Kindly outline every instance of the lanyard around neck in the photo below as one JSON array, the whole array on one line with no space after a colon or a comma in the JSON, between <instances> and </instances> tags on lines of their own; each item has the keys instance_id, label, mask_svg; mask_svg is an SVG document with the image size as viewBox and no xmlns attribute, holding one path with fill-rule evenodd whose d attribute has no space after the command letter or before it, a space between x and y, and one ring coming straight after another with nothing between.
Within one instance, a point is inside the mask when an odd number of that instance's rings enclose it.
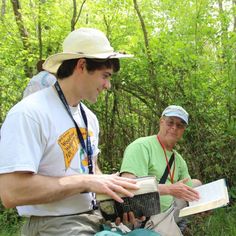
<instances>
[{"instance_id":1,"label":"lanyard around neck","mask_svg":"<svg viewBox=\"0 0 236 236\"><path fill-rule=\"evenodd\" d=\"M88 131L88 123L86 114L80 102L80 109L82 117L86 127L86 146L85 144L83 136L78 125L74 119L62 90L57 80L56 83L54 85L59 97L67 111L73 122L76 128L77 134L80 142L83 149L87 155L88 159L88 164L89 174L93 174L92 154L91 142L90 139Z\"/></svg>"},{"instance_id":2,"label":"lanyard around neck","mask_svg":"<svg viewBox=\"0 0 236 236\"><path fill-rule=\"evenodd\" d=\"M171 169L167 156L165 147L161 141L160 140L159 136L157 134L157 138L163 150L165 156L166 162L168 169L168 171L172 185L174 182L175 166L175 155L174 158L174 166L171 174ZM174 153L173 154L174 156Z\"/></svg>"}]
</instances>

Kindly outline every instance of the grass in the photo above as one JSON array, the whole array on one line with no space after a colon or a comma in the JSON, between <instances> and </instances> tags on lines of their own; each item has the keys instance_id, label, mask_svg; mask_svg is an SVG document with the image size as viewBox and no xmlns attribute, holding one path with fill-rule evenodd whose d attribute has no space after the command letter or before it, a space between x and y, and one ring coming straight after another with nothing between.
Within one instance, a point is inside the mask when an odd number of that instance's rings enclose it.
<instances>
[{"instance_id":1,"label":"grass","mask_svg":"<svg viewBox=\"0 0 236 236\"><path fill-rule=\"evenodd\" d=\"M206 216L198 215L192 217L191 222L191 234L189 235L200 236L231 236L235 236L236 234L236 204L234 207L230 206L223 208L216 209L212 211L207 215Z\"/></svg>"},{"instance_id":2,"label":"grass","mask_svg":"<svg viewBox=\"0 0 236 236\"><path fill-rule=\"evenodd\" d=\"M23 222L22 218L18 216L18 215L15 209L5 209L0 205L1 206L0 209L1 209L0 214L0 236L19 236L20 234L20 229Z\"/></svg>"},{"instance_id":3,"label":"grass","mask_svg":"<svg viewBox=\"0 0 236 236\"><path fill-rule=\"evenodd\" d=\"M20 232L12 232L10 233L5 231L1 231L0 234L0 236L20 236Z\"/></svg>"}]
</instances>

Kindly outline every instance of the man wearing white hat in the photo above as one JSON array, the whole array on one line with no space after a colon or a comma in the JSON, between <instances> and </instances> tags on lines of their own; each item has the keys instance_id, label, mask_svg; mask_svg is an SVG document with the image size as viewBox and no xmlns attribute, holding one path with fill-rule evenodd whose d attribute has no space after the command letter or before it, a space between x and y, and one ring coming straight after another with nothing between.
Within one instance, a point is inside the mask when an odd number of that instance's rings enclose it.
<instances>
[{"instance_id":1,"label":"man wearing white hat","mask_svg":"<svg viewBox=\"0 0 236 236\"><path fill-rule=\"evenodd\" d=\"M136 181L114 175L102 175L96 165L96 159L99 152L98 145L98 138L99 128L97 119L94 113L85 106L81 101L86 100L93 103L97 100L98 95L104 90L110 88L110 78L113 73L119 71L119 58L132 56L115 52L106 37L101 31L90 28L81 28L70 33L63 42L63 52L49 57L42 66L47 71L57 75L57 79L55 85L41 90L26 97L10 110L1 129L0 154L0 195L3 205L8 208L17 208L19 215L28 217L22 229L22 235L34 236L39 235L94 235L99 229L100 216L93 211L94 204L93 193L106 193L119 202L123 201L117 193L132 196L131 189L137 189Z\"/></svg>"},{"instance_id":2,"label":"man wearing white hat","mask_svg":"<svg viewBox=\"0 0 236 236\"><path fill-rule=\"evenodd\" d=\"M185 201L192 201L200 199L197 191L192 188L193 184L195 186L202 184L198 179L191 180L185 160L182 157L174 148L176 144L182 137L188 123L188 114L181 106L169 105L162 113L160 120L160 126L158 134L146 137L139 138L133 142L126 148L120 171L122 176L131 178L151 175L156 177L159 183L161 212L163 212L163 217L169 217L166 225L164 225L162 215L152 219L151 229L156 227L156 231L161 233L166 236L171 235L182 235L180 231L172 218L170 206L173 204L174 198L181 199ZM151 222L147 222L148 225ZM173 232L171 229L173 226Z\"/></svg>"}]
</instances>

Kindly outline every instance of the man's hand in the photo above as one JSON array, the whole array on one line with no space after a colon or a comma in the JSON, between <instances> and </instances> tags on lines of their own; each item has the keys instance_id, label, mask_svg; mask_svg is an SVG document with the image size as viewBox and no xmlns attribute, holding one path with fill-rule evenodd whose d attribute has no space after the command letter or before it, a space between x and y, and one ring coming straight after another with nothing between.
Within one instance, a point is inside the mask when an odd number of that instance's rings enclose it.
<instances>
[{"instance_id":1,"label":"man's hand","mask_svg":"<svg viewBox=\"0 0 236 236\"><path fill-rule=\"evenodd\" d=\"M123 199L119 196L119 194L124 195L128 197L132 197L135 195L132 193L140 188L136 185L136 180L117 176L116 174L113 175L86 175L85 185L86 187L86 191L89 192L93 192L97 193L106 194L108 195L115 200L121 203L123 203Z\"/></svg>"},{"instance_id":2,"label":"man's hand","mask_svg":"<svg viewBox=\"0 0 236 236\"><path fill-rule=\"evenodd\" d=\"M139 218L135 218L134 214L132 213L134 212L123 213L122 223L127 226L127 227L131 229L140 228L140 227L142 223L142 222L146 220L146 218L147 217L143 216ZM117 219L116 217L115 224L118 225L121 223L121 219L118 217Z\"/></svg>"},{"instance_id":3,"label":"man's hand","mask_svg":"<svg viewBox=\"0 0 236 236\"><path fill-rule=\"evenodd\" d=\"M199 200L199 196L200 197L198 192L192 188L184 184L190 180L187 178L186 178L182 180L170 185L166 185L160 184L159 186L159 190L161 195L171 195L179 199L181 199L187 201L192 201Z\"/></svg>"}]
</instances>

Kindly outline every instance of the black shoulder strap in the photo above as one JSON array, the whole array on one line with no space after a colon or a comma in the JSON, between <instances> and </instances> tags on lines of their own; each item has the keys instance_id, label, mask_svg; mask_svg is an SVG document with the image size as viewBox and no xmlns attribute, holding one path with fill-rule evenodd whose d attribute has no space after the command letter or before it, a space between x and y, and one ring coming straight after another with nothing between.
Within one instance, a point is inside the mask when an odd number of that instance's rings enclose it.
<instances>
[{"instance_id":1,"label":"black shoulder strap","mask_svg":"<svg viewBox=\"0 0 236 236\"><path fill-rule=\"evenodd\" d=\"M168 176L168 166L166 166L166 168L159 182L159 184L165 184L166 181ZM174 159L175 156L173 151L173 155L172 153L171 157L169 161L169 163L170 169L173 163Z\"/></svg>"}]
</instances>

